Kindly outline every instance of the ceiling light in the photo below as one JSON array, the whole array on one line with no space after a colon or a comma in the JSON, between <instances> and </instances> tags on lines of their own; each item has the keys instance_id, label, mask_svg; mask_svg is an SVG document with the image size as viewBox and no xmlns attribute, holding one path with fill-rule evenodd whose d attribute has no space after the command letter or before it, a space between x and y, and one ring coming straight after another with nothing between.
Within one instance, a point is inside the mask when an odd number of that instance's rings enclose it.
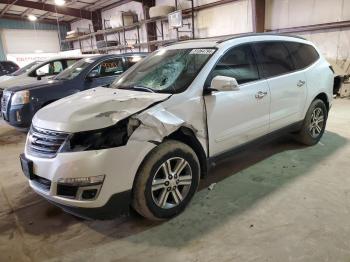
<instances>
[{"instance_id":1,"label":"ceiling light","mask_svg":"<svg viewBox=\"0 0 350 262\"><path fill-rule=\"evenodd\" d=\"M61 6L65 5L66 1L64 0L56 0L54 1L57 6Z\"/></svg>"},{"instance_id":2,"label":"ceiling light","mask_svg":"<svg viewBox=\"0 0 350 262\"><path fill-rule=\"evenodd\" d=\"M28 19L31 21L36 21L37 19L38 18L34 15L28 15Z\"/></svg>"}]
</instances>

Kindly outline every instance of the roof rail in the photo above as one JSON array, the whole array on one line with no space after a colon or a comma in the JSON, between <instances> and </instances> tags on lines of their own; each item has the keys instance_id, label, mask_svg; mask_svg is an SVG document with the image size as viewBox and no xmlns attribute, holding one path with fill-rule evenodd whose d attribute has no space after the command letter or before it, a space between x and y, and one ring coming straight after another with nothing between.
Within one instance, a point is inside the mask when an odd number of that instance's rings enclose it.
<instances>
[{"instance_id":1,"label":"roof rail","mask_svg":"<svg viewBox=\"0 0 350 262\"><path fill-rule=\"evenodd\" d=\"M305 38L295 35L282 34L276 33L243 33L241 34L237 34L229 36L227 38L217 41L217 43L221 43L227 41L240 38L254 36L278 36L291 37L300 39L305 40L306 40Z\"/></svg>"}]
</instances>

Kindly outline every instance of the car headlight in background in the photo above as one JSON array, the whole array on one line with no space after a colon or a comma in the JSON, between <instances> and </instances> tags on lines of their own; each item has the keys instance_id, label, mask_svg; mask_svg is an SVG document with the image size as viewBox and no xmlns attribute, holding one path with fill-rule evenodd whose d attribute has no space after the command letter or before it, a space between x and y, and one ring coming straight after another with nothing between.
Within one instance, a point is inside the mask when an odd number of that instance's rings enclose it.
<instances>
[{"instance_id":1,"label":"car headlight in background","mask_svg":"<svg viewBox=\"0 0 350 262\"><path fill-rule=\"evenodd\" d=\"M116 147L126 145L128 139L134 131L140 124L140 121L136 119L130 118L131 119L126 119L119 122L115 125L105 128L97 130L81 132L72 134L66 141L60 150L60 153L67 152L73 152L94 150L98 150Z\"/></svg>"},{"instance_id":2,"label":"car headlight in background","mask_svg":"<svg viewBox=\"0 0 350 262\"><path fill-rule=\"evenodd\" d=\"M26 91L21 91L14 93L14 95L12 97L11 105L19 105L28 104L30 101L30 95L28 90L24 90Z\"/></svg>"}]
</instances>

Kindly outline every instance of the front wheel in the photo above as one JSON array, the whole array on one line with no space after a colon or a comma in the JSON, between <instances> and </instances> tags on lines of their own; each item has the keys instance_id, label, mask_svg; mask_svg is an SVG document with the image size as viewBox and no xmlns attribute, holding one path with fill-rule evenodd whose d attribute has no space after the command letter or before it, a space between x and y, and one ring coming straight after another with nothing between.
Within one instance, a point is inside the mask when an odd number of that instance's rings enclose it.
<instances>
[{"instance_id":1,"label":"front wheel","mask_svg":"<svg viewBox=\"0 0 350 262\"><path fill-rule=\"evenodd\" d=\"M300 132L296 135L296 139L303 144L311 146L317 144L321 138L325 130L328 113L327 107L323 101L319 99L315 99L311 104L307 112Z\"/></svg>"},{"instance_id":2,"label":"front wheel","mask_svg":"<svg viewBox=\"0 0 350 262\"><path fill-rule=\"evenodd\" d=\"M134 208L138 213L147 218L153 220L159 220L168 219L175 216L183 211L190 201L197 190L200 178L200 166L199 161L194 151L187 145L177 141L172 140L168 140L156 147L145 159L137 173L133 189L133 200L132 204Z\"/></svg>"}]
</instances>

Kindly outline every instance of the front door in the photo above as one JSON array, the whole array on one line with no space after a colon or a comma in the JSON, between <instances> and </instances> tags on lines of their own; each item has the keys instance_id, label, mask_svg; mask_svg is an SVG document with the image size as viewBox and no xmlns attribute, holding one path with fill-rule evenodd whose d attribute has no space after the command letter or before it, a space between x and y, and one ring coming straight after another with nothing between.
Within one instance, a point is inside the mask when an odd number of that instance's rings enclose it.
<instances>
[{"instance_id":1,"label":"front door","mask_svg":"<svg viewBox=\"0 0 350 262\"><path fill-rule=\"evenodd\" d=\"M123 59L121 58L114 58L112 59L104 60L94 67L94 68L91 70L96 72L96 77L92 78L87 86L88 87L87 89L96 87L101 86L108 87L124 70L123 63Z\"/></svg>"},{"instance_id":2,"label":"front door","mask_svg":"<svg viewBox=\"0 0 350 262\"><path fill-rule=\"evenodd\" d=\"M219 61L210 74L207 83L210 83L212 78L219 75L233 77L237 80L239 86L239 90L229 91L213 92L205 97L207 115L209 146L209 152L210 156L215 156L254 139L267 133L269 126L269 118L270 96L269 88L266 80L260 79L256 62L250 45L246 44L235 47L229 50Z\"/></svg>"}]
</instances>

